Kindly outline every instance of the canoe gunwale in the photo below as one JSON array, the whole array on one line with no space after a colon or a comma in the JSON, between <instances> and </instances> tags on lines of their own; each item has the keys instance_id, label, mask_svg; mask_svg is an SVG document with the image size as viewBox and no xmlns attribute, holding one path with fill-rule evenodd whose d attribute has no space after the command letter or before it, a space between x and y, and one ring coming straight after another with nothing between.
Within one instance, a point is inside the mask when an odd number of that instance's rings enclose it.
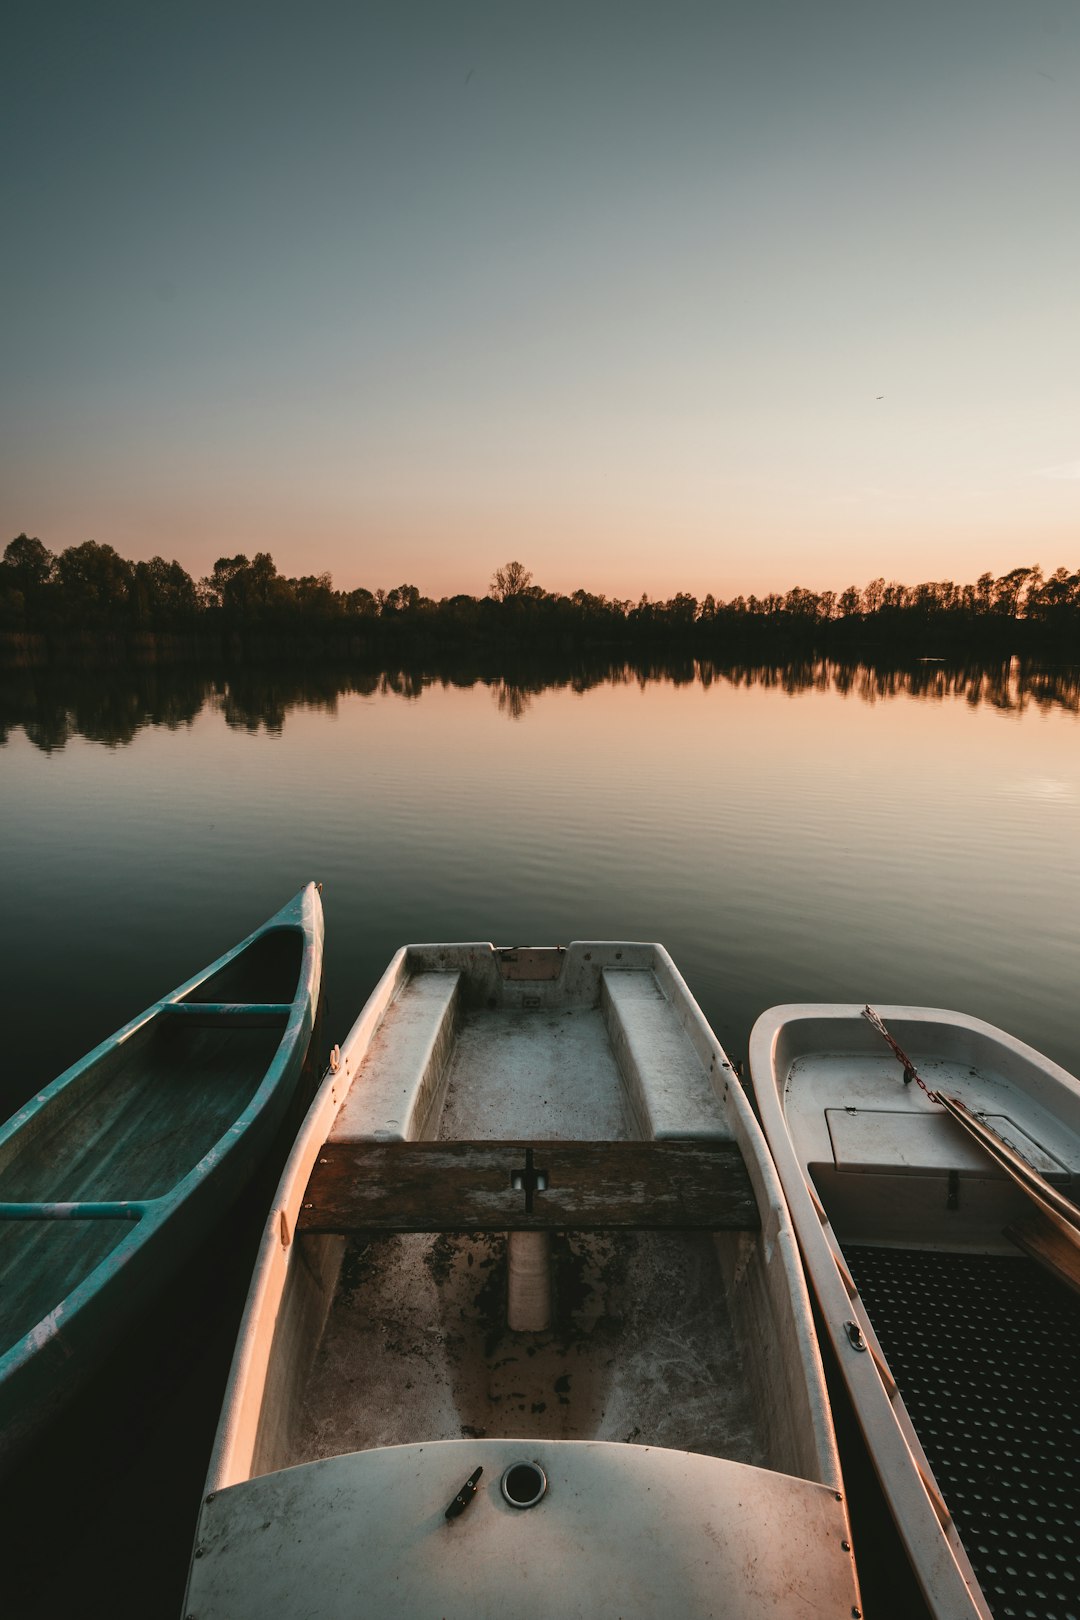
<instances>
[{"instance_id":1,"label":"canoe gunwale","mask_svg":"<svg viewBox=\"0 0 1080 1620\"><path fill-rule=\"evenodd\" d=\"M0 1220L61 1220L126 1219L134 1222L143 1219L160 1200L122 1200L118 1201L88 1201L14 1202L0 1203Z\"/></svg>"}]
</instances>

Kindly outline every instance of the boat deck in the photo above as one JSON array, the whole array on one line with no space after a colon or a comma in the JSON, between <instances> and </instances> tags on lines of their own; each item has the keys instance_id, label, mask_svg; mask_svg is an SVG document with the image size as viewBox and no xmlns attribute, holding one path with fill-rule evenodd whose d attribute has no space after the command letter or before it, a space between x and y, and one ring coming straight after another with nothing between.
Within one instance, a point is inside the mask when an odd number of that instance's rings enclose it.
<instances>
[{"instance_id":1,"label":"boat deck","mask_svg":"<svg viewBox=\"0 0 1080 1620\"><path fill-rule=\"evenodd\" d=\"M1066 1619L1080 1612L1080 1300L1026 1259L845 1245L844 1253L911 1418L994 1614Z\"/></svg>"}]
</instances>

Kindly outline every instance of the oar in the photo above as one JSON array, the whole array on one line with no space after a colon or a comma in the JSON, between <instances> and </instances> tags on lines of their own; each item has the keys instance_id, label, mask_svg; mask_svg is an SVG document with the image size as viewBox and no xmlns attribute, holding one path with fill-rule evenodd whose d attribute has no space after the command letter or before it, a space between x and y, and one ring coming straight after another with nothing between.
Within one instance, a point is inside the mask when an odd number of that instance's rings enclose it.
<instances>
[{"instance_id":1,"label":"oar","mask_svg":"<svg viewBox=\"0 0 1080 1620\"><path fill-rule=\"evenodd\" d=\"M887 1042L904 1069L905 1084L914 1079L932 1102L939 1104L1024 1193L1033 1207L1024 1221L1006 1229L1004 1234L1064 1283L1080 1293L1080 1210L1052 1186L1033 1166L984 1121L979 1119L960 1099L931 1091L875 1011L866 1005L862 1014Z\"/></svg>"},{"instance_id":2,"label":"oar","mask_svg":"<svg viewBox=\"0 0 1080 1620\"><path fill-rule=\"evenodd\" d=\"M1004 1229L1004 1235L1017 1245L1061 1282L1080 1295L1080 1240L1074 1225L1063 1222L1035 1205L1023 1220Z\"/></svg>"}]
</instances>

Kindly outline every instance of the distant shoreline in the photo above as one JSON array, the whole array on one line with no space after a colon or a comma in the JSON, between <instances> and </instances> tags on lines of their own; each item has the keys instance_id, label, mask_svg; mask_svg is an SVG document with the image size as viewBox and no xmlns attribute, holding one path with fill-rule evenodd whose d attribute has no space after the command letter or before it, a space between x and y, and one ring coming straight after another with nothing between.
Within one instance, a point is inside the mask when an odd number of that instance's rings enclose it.
<instances>
[{"instance_id":1,"label":"distant shoreline","mask_svg":"<svg viewBox=\"0 0 1080 1620\"><path fill-rule=\"evenodd\" d=\"M567 595L542 590L519 561L497 568L486 597L461 594L432 601L409 583L387 590L336 591L329 574L283 577L268 553L219 558L209 576L195 581L176 560L127 561L108 545L87 541L55 556L39 539L22 534L9 543L0 562L0 664L8 668L202 662L351 661L473 652L486 658L532 651L564 655L604 649L625 656L647 656L656 651L716 659L735 656L930 657L1040 655L1080 656L1080 571L1022 566L996 578L985 572L975 583L927 582L911 586L881 578L840 591L812 592L798 585L785 593L722 599L679 593L664 601L622 600L579 590Z\"/></svg>"},{"instance_id":2,"label":"distant shoreline","mask_svg":"<svg viewBox=\"0 0 1080 1620\"><path fill-rule=\"evenodd\" d=\"M495 669L510 667L523 658L564 664L578 657L608 657L631 663L655 658L758 663L813 658L843 662L948 664L1019 657L1080 664L1080 625L1048 628L1022 621L932 632L923 627L831 624L809 633L767 621L741 632L718 634L695 624L677 631L661 626L648 633L562 635L552 640L527 633L478 637L421 633L407 626L360 630L335 624L229 626L214 630L159 630L101 626L81 629L0 630L0 670L137 669L160 667L274 667L280 665L382 667L390 663L411 666L461 657Z\"/></svg>"}]
</instances>

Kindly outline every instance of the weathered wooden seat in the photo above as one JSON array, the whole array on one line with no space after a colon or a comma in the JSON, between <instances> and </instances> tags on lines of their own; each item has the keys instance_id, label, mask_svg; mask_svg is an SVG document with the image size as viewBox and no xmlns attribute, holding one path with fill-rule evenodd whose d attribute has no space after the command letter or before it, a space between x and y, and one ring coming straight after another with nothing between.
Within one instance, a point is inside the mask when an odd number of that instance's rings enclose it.
<instances>
[{"instance_id":1,"label":"weathered wooden seat","mask_svg":"<svg viewBox=\"0 0 1080 1620\"><path fill-rule=\"evenodd\" d=\"M659 1229L756 1230L760 1224L756 1202L742 1155L734 1141L722 1139L669 1140L659 1141L362 1141L325 1143L310 1177L296 1227L302 1233L565 1230Z\"/></svg>"}]
</instances>

